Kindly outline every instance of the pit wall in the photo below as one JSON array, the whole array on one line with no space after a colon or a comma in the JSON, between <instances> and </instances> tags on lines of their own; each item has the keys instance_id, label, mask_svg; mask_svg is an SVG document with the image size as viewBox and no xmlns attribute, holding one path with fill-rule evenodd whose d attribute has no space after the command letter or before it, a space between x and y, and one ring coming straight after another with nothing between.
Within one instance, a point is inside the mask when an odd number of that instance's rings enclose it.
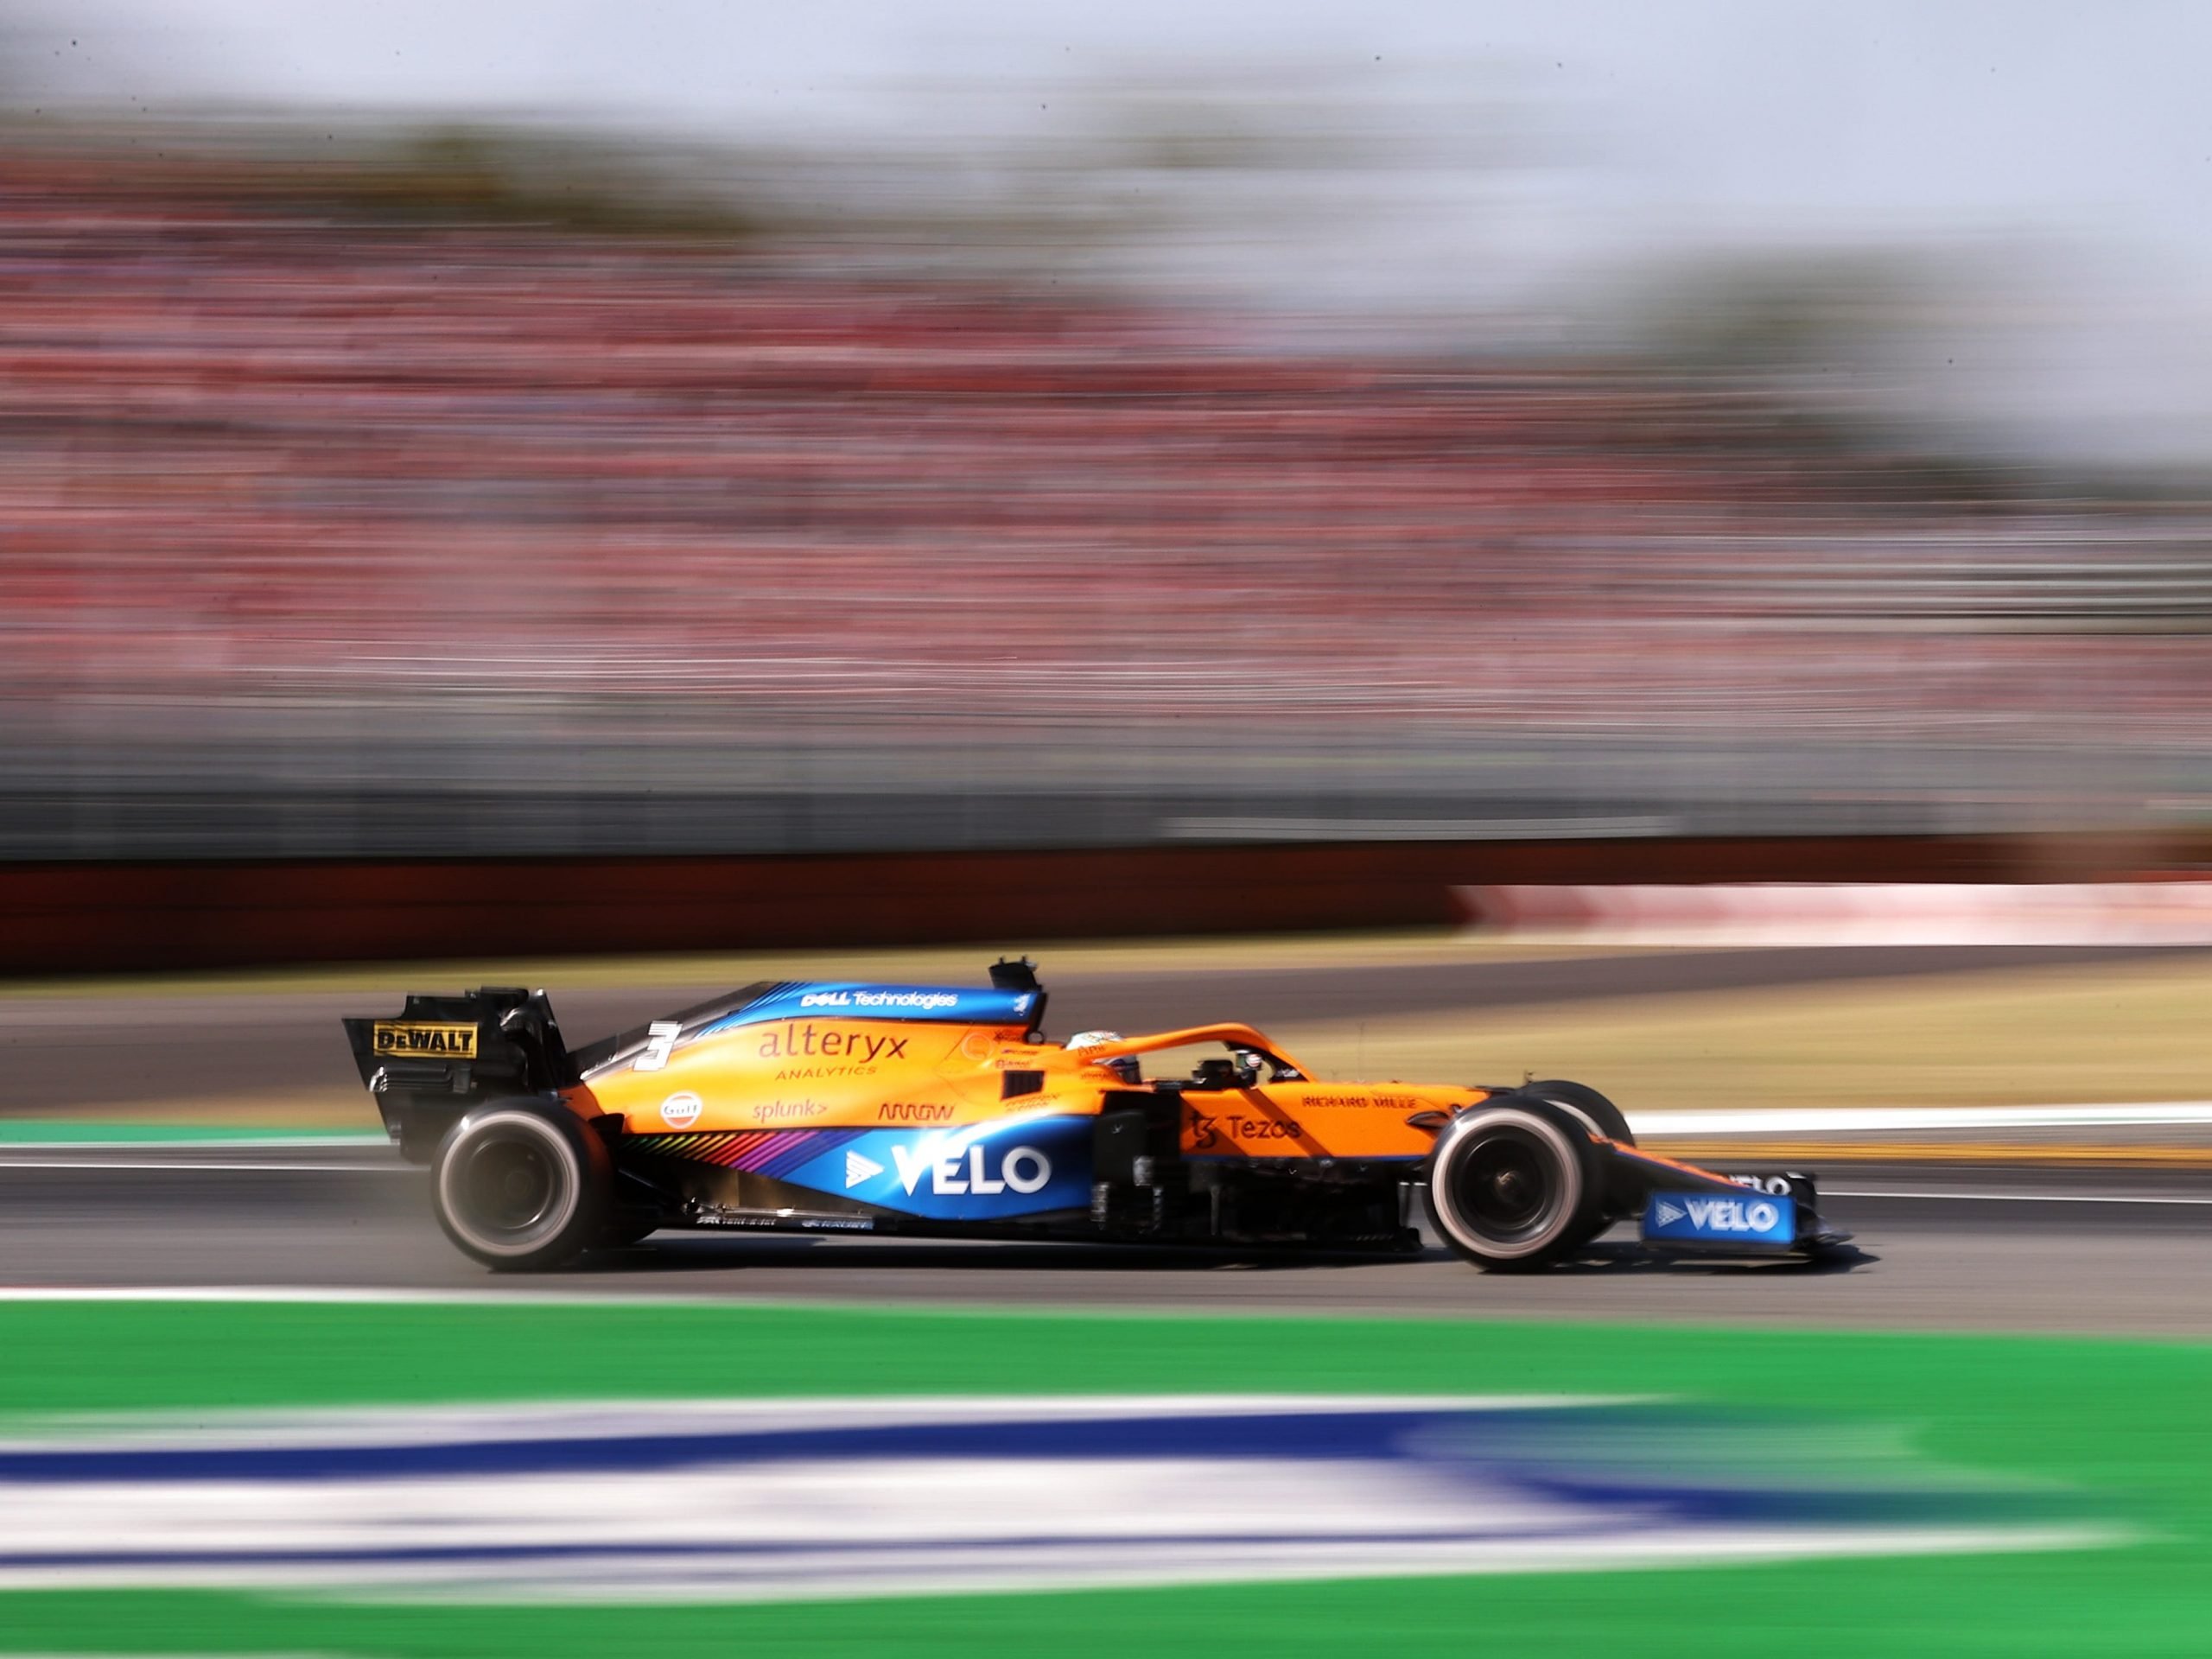
<instances>
[{"instance_id":1,"label":"pit wall","mask_svg":"<svg viewBox=\"0 0 2212 1659\"><path fill-rule=\"evenodd\" d=\"M1063 938L1457 926L1485 921L1484 893L1516 887L1833 881L1928 883L2101 881L2212 867L2212 843L2044 836L1724 839L1183 847L956 854L673 859L16 864L0 867L0 976L14 976L489 956L623 954L978 941L1007 944Z\"/></svg>"}]
</instances>

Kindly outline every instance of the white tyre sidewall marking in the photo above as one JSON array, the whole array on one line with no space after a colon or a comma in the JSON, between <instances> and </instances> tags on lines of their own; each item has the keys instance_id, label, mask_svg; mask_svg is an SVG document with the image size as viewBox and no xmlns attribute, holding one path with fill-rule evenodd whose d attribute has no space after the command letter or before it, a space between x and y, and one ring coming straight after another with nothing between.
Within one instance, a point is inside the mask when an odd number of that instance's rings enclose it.
<instances>
[{"instance_id":1,"label":"white tyre sidewall marking","mask_svg":"<svg viewBox=\"0 0 2212 1659\"><path fill-rule=\"evenodd\" d=\"M1547 1103L1567 1114L1585 1125L1593 1137L1605 1140L1611 1139L1604 1128L1586 1110L1570 1103L1548 1096L1540 1097Z\"/></svg>"},{"instance_id":2,"label":"white tyre sidewall marking","mask_svg":"<svg viewBox=\"0 0 2212 1659\"><path fill-rule=\"evenodd\" d=\"M471 1125L467 1139L442 1160L437 1173L437 1203L450 1225L482 1253L505 1257L522 1256L539 1249L569 1225L582 1201L584 1179L581 1161L567 1138L550 1122L529 1113L500 1111ZM552 1221L534 1227L528 1238L517 1242L487 1239L480 1234L453 1198L452 1184L456 1169L470 1155L470 1144L496 1128L522 1126L551 1152L564 1177L564 1186Z\"/></svg>"},{"instance_id":3,"label":"white tyre sidewall marking","mask_svg":"<svg viewBox=\"0 0 2212 1659\"><path fill-rule=\"evenodd\" d=\"M1579 1153L1557 1125L1540 1116L1510 1108L1470 1115L1446 1130L1452 1137L1436 1162L1430 1183L1438 1222L1457 1243L1484 1256L1516 1261L1535 1254L1554 1243L1569 1224L1580 1205L1584 1176ZM1508 1125L1529 1132L1553 1147L1560 1157L1562 1178L1561 1193L1550 1225L1541 1233L1513 1244L1500 1244L1484 1239L1459 1212L1452 1191L1454 1166L1463 1147L1480 1138L1480 1130Z\"/></svg>"}]
</instances>

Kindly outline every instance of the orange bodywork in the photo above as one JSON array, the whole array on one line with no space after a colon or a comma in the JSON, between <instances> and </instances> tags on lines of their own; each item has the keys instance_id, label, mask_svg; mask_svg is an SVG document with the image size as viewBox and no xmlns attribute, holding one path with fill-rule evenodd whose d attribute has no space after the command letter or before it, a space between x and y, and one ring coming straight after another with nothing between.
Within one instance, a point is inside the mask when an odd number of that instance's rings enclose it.
<instances>
[{"instance_id":1,"label":"orange bodywork","mask_svg":"<svg viewBox=\"0 0 2212 1659\"><path fill-rule=\"evenodd\" d=\"M671 1226L842 1234L880 1232L1408 1251L1421 1249L1416 1205L1452 1246L1480 1265L1518 1264L1581 1249L1612 1223L1640 1213L1647 1238L1720 1250L1827 1249L1842 1238L1819 1218L1810 1178L1789 1173L1729 1177L1640 1152L1611 1102L1568 1080L1505 1088L1325 1080L1255 1027L1223 1021L1129 1036L1095 1031L1058 1043L1042 1036L1046 995L1029 962L999 961L988 988L766 980L571 1050L543 993L506 988L410 995L398 1016L346 1019L356 1064L404 1157L435 1166L440 1222L464 1250L494 1267L551 1261ZM509 1238L552 1216L547 1243ZM564 1211L550 1207L563 1179L575 1197Z\"/></svg>"},{"instance_id":2,"label":"orange bodywork","mask_svg":"<svg viewBox=\"0 0 2212 1659\"><path fill-rule=\"evenodd\" d=\"M1488 1096L1482 1088L1319 1081L1263 1033L1242 1024L1220 1024L1116 1039L1078 1049L1029 1041L1026 1028L817 1016L796 1017L709 1032L658 1052L651 1046L607 1062L564 1096L583 1115L620 1114L627 1134L842 1128L925 1128L975 1124L1016 1116L1097 1115L1111 1096L1145 1088L1106 1063L1214 1044L1263 1056L1270 1078L1244 1086L1184 1087L1181 1147L1187 1157L1422 1158L1433 1135L1408 1121L1421 1111L1448 1112Z\"/></svg>"}]
</instances>

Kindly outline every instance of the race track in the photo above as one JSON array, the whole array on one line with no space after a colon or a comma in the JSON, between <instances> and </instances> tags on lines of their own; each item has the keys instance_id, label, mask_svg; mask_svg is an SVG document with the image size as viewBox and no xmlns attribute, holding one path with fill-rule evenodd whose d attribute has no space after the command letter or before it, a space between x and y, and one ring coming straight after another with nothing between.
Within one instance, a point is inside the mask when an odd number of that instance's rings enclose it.
<instances>
[{"instance_id":1,"label":"race track","mask_svg":"<svg viewBox=\"0 0 2212 1659\"><path fill-rule=\"evenodd\" d=\"M1559 1317L1866 1328L2040 1330L2202 1336L2212 1333L2212 1183L2192 1173L1867 1166L1828 1173L1827 1212L1859 1236L1855 1252L1840 1263L1662 1263L1627 1240L1602 1242L1587 1262L1529 1278L1479 1274L1436 1248L1417 1259L1306 1261L1130 1248L666 1234L560 1274L518 1278L488 1275L454 1251L429 1218L423 1177L381 1148L251 1147L224 1149L7 1149L0 1164L0 1283L9 1287L247 1287L862 1301L1159 1307L1198 1312L1326 1312L1440 1317Z\"/></svg>"},{"instance_id":2,"label":"race track","mask_svg":"<svg viewBox=\"0 0 2212 1659\"><path fill-rule=\"evenodd\" d=\"M268 1287L531 1295L548 1294L1355 1313L1440 1317L1530 1316L1839 1326L2212 1334L2212 1175L2177 1163L2163 1170L1863 1162L1821 1169L1829 1217L1858 1235L1857 1251L1837 1262L1663 1263L1624 1238L1601 1242L1588 1261L1535 1278L1480 1275L1436 1248L1417 1259L1318 1261L1125 1248L670 1233L558 1276L494 1278L454 1252L429 1219L424 1178L378 1144L0 1147L0 1287ZM1882 978L2143 956L2129 950L1859 949L1672 952L1374 965L1073 973L1052 976L1052 1030L1160 1028L1234 1014L1262 1024L1573 1001L1581 998ZM81 993L0 1000L0 1118L66 1117L79 1109L179 1099L217 1103L243 1078L353 1094L359 1089L334 1020L390 999L324 991L115 996L89 986ZM663 983L554 991L572 1039L580 1042L727 988Z\"/></svg>"},{"instance_id":3,"label":"race track","mask_svg":"<svg viewBox=\"0 0 2212 1659\"><path fill-rule=\"evenodd\" d=\"M1688 950L1325 967L1249 967L1150 972L1055 973L1046 960L1050 1029L1061 1035L1088 1028L1162 1030L1233 1017L1266 1029L1324 1019L1360 1019L1566 1002L1599 998L1891 979L2025 966L2090 964L2176 954L2139 947L1873 947ZM337 1020L397 1005L397 996L322 991L165 995L113 995L90 985L81 993L0 1000L0 1116L35 1117L181 1100L219 1103L228 1096L277 1087L353 1094L359 1087ZM733 989L732 985L673 980L657 985L548 987L572 1046ZM459 989L463 974L430 970L418 989ZM977 950L974 978L990 955Z\"/></svg>"}]
</instances>

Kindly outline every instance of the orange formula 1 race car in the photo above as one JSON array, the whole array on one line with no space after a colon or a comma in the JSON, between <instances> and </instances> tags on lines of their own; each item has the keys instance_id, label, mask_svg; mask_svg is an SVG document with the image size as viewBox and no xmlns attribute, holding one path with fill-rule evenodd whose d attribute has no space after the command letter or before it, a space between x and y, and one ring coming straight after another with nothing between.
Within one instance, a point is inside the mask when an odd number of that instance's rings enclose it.
<instances>
[{"instance_id":1,"label":"orange formula 1 race car","mask_svg":"<svg viewBox=\"0 0 2212 1659\"><path fill-rule=\"evenodd\" d=\"M460 996L410 995L398 1017L345 1020L358 1066L404 1156L432 1166L435 1211L454 1244L494 1269L540 1269L669 1227L1123 1241L1408 1252L1420 1248L1417 1205L1446 1245L1485 1269L1535 1269L1573 1255L1618 1221L1638 1218L1645 1241L1687 1251L1814 1253L1844 1238L1821 1222L1811 1179L1796 1174L1718 1174L1641 1152L1619 1110L1593 1089L1566 1081L1491 1087L1323 1082L1256 1029L1224 1023L1131 1038L1096 1032L1052 1043L1041 1031L1046 998L1029 963L999 963L988 989L833 982L764 982L571 1052L543 994L486 988ZM1182 1076L1147 1077L1156 1056L1205 1052Z\"/></svg>"}]
</instances>

